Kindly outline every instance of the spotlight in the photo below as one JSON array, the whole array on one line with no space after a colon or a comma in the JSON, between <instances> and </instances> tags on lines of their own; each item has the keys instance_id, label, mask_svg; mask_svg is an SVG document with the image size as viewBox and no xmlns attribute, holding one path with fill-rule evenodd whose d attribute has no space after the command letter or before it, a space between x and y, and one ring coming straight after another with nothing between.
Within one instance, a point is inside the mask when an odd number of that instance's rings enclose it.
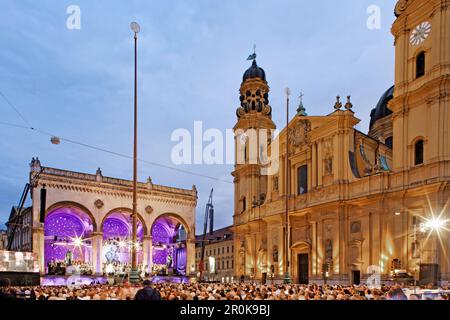
<instances>
[{"instance_id":1,"label":"spotlight","mask_svg":"<svg viewBox=\"0 0 450 320\"><path fill-rule=\"evenodd\" d=\"M73 241L73 245L76 246L81 246L82 244L82 239L80 238L74 238Z\"/></svg>"},{"instance_id":2,"label":"spotlight","mask_svg":"<svg viewBox=\"0 0 450 320\"><path fill-rule=\"evenodd\" d=\"M430 229L432 231L437 231L439 232L441 228L443 228L445 225L445 221L442 220L438 218L432 218L432 219L427 221L424 226L425 226L426 229Z\"/></svg>"},{"instance_id":3,"label":"spotlight","mask_svg":"<svg viewBox=\"0 0 450 320\"><path fill-rule=\"evenodd\" d=\"M118 244L120 248L124 248L126 245L125 241L121 240L123 241L119 241L119 244Z\"/></svg>"}]
</instances>

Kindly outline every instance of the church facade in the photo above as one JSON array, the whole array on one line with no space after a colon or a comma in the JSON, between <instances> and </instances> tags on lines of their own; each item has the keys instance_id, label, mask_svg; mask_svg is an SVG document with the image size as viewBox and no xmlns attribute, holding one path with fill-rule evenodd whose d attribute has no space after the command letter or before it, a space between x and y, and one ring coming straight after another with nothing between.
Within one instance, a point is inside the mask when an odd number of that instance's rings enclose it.
<instances>
[{"instance_id":1,"label":"church facade","mask_svg":"<svg viewBox=\"0 0 450 320\"><path fill-rule=\"evenodd\" d=\"M337 100L327 116L306 115L303 105L278 136L256 134L256 157L251 155L251 140L246 132L250 130L258 132L274 129L268 97L269 89L264 70L253 61L252 66L245 72L240 90L241 105L237 110L237 122L234 128L237 160L233 173L234 181L234 274L236 278L257 279L284 279L286 270L294 283L352 283L367 282L379 275L382 281L387 280L398 270L404 270L423 283L444 281L450 278L449 250L450 186L450 9L448 0L400 0L395 7L396 18L391 30L395 40L395 84L384 93L371 113L370 130L366 134L354 128L359 122L350 98ZM268 174L264 169L276 162L279 170ZM270 160L264 162L264 153ZM267 150L260 149L267 144Z\"/></svg>"}]
</instances>

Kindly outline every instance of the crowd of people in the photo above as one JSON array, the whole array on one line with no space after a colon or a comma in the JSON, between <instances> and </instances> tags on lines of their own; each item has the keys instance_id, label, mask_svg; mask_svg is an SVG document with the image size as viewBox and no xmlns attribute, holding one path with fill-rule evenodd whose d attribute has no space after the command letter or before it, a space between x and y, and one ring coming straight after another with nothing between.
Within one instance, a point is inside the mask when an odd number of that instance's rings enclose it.
<instances>
[{"instance_id":1,"label":"crowd of people","mask_svg":"<svg viewBox=\"0 0 450 320\"><path fill-rule=\"evenodd\" d=\"M58 275L73 274L92 275L92 266L88 263L78 260L71 261L69 265L65 260L51 260L47 265L47 275Z\"/></svg>"},{"instance_id":2,"label":"crowd of people","mask_svg":"<svg viewBox=\"0 0 450 320\"><path fill-rule=\"evenodd\" d=\"M162 283L152 284L150 280L145 280L142 284L136 285L125 282L119 285L97 284L74 286L52 286L18 287L4 286L0 288L0 299L49 300L419 300L423 299L442 300L449 300L448 291L444 291L432 297L425 297L413 294L407 295L400 285L390 286L384 286L374 289L363 286L317 285L313 284L309 285L267 285L244 283L216 284L198 283L188 284Z\"/></svg>"}]
</instances>

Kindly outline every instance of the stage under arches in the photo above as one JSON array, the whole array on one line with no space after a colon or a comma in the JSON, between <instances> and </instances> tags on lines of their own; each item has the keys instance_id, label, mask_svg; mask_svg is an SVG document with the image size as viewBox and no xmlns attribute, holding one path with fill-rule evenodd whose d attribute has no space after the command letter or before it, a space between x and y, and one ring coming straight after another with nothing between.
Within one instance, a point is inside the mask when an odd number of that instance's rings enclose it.
<instances>
[{"instance_id":1,"label":"stage under arches","mask_svg":"<svg viewBox=\"0 0 450 320\"><path fill-rule=\"evenodd\" d=\"M137 253L137 267L144 278L150 276L182 278L188 274L187 259L187 234L184 225L175 217L168 215L159 216L153 223L148 236L145 235L144 221L138 221L136 242L131 238L132 228L129 211L115 210L111 212L104 218L100 227L101 232L94 232L92 217L76 207L59 207L50 211L46 216L44 224L44 263L45 273L50 276L60 276L54 279L61 279L67 275L78 274L84 279L93 279L100 282L101 278L95 278L94 275L122 277L130 272L131 264L131 254L134 248Z\"/></svg>"},{"instance_id":2,"label":"stage under arches","mask_svg":"<svg viewBox=\"0 0 450 320\"><path fill-rule=\"evenodd\" d=\"M40 278L40 285L45 286L79 286L97 284L118 284L122 283L126 279L123 277L111 277L101 276L79 275L47 275ZM161 283L166 283L189 284L190 282L190 278L183 276L154 276L145 278L149 280L154 284Z\"/></svg>"}]
</instances>

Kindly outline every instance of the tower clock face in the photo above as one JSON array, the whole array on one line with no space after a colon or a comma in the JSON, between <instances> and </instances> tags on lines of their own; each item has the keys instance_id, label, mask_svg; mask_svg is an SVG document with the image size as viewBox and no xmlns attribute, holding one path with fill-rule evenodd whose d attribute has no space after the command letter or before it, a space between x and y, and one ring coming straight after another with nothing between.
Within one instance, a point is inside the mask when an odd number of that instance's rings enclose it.
<instances>
[{"instance_id":1,"label":"tower clock face","mask_svg":"<svg viewBox=\"0 0 450 320\"><path fill-rule=\"evenodd\" d=\"M410 43L413 45L418 45L425 41L431 32L431 24L428 22L423 22L414 28L414 29L411 33L410 39Z\"/></svg>"}]
</instances>

